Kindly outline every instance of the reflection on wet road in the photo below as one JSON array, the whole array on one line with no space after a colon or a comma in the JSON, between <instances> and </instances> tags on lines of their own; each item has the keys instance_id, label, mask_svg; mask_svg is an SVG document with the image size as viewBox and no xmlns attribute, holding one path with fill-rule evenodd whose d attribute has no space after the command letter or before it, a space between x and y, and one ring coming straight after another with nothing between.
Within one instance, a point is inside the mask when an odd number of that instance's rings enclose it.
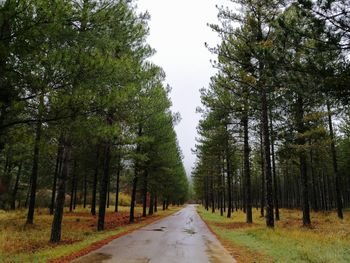
<instances>
[{"instance_id":1,"label":"reflection on wet road","mask_svg":"<svg viewBox=\"0 0 350 263\"><path fill-rule=\"evenodd\" d=\"M175 214L126 235L111 242L107 245L73 262L82 263L112 262L115 263L147 263L145 262L158 263L231 263L235 261L223 247L212 233L208 229L197 213L193 205L189 205Z\"/></svg>"}]
</instances>

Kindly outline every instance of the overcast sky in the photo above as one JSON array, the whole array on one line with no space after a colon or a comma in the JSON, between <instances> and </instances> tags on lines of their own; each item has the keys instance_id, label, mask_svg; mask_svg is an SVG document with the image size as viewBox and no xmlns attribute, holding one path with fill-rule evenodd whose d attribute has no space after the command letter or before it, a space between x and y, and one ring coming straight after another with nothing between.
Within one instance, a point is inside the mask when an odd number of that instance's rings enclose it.
<instances>
[{"instance_id":1,"label":"overcast sky","mask_svg":"<svg viewBox=\"0 0 350 263\"><path fill-rule=\"evenodd\" d=\"M176 126L177 135L184 157L184 162L188 177L195 161L195 157L191 152L191 148L195 147L196 129L200 116L196 112L196 107L201 105L199 89L203 87L207 87L211 76L216 72L211 66L209 59L215 59L205 47L204 42L208 43L212 46L219 42L219 38L207 25L207 23L217 23L217 13L216 4L222 4L226 5L229 1L221 0L138 0L138 6L140 11L148 10L151 16L151 21L149 22L150 32L148 42L157 52L151 60L155 63L163 68L166 74L166 81L172 88L171 98L172 98L174 112L180 112L182 119L181 123Z\"/></svg>"}]
</instances>

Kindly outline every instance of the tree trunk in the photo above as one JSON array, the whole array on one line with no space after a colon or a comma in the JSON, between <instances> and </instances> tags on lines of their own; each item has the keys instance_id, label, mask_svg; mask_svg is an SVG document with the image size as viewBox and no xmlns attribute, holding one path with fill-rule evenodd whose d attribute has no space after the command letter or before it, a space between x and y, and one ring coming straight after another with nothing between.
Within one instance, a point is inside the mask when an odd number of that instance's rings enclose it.
<instances>
[{"instance_id":1,"label":"tree trunk","mask_svg":"<svg viewBox=\"0 0 350 263\"><path fill-rule=\"evenodd\" d=\"M318 197L317 191L318 187L316 186L315 173L314 169L313 152L311 148L310 153L310 158L311 174L312 184L313 202L313 208L317 213L318 209L318 200L317 195ZM311 141L310 144L311 146Z\"/></svg>"},{"instance_id":2,"label":"tree trunk","mask_svg":"<svg viewBox=\"0 0 350 263\"><path fill-rule=\"evenodd\" d=\"M139 165L139 161L136 159L135 163L134 174L132 191L131 202L130 211L129 222L132 223L133 223L135 218L134 213L135 206L136 202L136 197L137 185L139 173L140 172L139 169L140 169ZM136 149L136 154L139 154L141 151L141 146L138 142ZM141 137L142 135L142 129L141 125L139 125L138 130L138 137Z\"/></svg>"},{"instance_id":3,"label":"tree trunk","mask_svg":"<svg viewBox=\"0 0 350 263\"><path fill-rule=\"evenodd\" d=\"M119 152L118 159L117 175L116 188L116 193L115 208L115 212L118 212L119 200L119 195L120 181L121 165L121 157Z\"/></svg>"},{"instance_id":4,"label":"tree trunk","mask_svg":"<svg viewBox=\"0 0 350 263\"><path fill-rule=\"evenodd\" d=\"M78 177L79 176L75 175L75 179L74 191L74 195L73 210L77 209L76 208L77 202L77 191L79 180L78 182ZM77 170L75 166L75 174L77 173Z\"/></svg>"},{"instance_id":5,"label":"tree trunk","mask_svg":"<svg viewBox=\"0 0 350 263\"><path fill-rule=\"evenodd\" d=\"M263 144L262 132L260 132L260 149L261 167L261 185L260 204L260 213L261 217L264 217L265 215L265 197L266 199L265 192L265 174L264 163Z\"/></svg>"},{"instance_id":6,"label":"tree trunk","mask_svg":"<svg viewBox=\"0 0 350 263\"><path fill-rule=\"evenodd\" d=\"M130 214L129 221L130 223L134 223L134 211L136 200L137 180L138 182L137 171L135 171L135 174L133 180L132 194L131 199Z\"/></svg>"},{"instance_id":7,"label":"tree trunk","mask_svg":"<svg viewBox=\"0 0 350 263\"><path fill-rule=\"evenodd\" d=\"M154 205L154 212L157 212L158 211L157 204L157 192L155 192Z\"/></svg>"},{"instance_id":8,"label":"tree trunk","mask_svg":"<svg viewBox=\"0 0 350 263\"><path fill-rule=\"evenodd\" d=\"M149 210L148 215L153 215L154 211L154 207L153 203L154 197L153 193L151 191L150 199Z\"/></svg>"},{"instance_id":9,"label":"tree trunk","mask_svg":"<svg viewBox=\"0 0 350 263\"><path fill-rule=\"evenodd\" d=\"M98 146L97 148L96 157L95 166L93 182L92 200L91 203L91 213L92 215L96 215L96 201L97 189L98 179L99 161L99 154L100 150Z\"/></svg>"},{"instance_id":10,"label":"tree trunk","mask_svg":"<svg viewBox=\"0 0 350 263\"><path fill-rule=\"evenodd\" d=\"M50 215L53 215L55 203L56 194L57 186L57 179L61 171L62 159L62 151L63 151L61 143L61 139L60 138L58 145L56 161L55 169L54 174L53 182L51 199L50 210Z\"/></svg>"},{"instance_id":11,"label":"tree trunk","mask_svg":"<svg viewBox=\"0 0 350 263\"><path fill-rule=\"evenodd\" d=\"M205 208L208 212L209 208L209 187L208 176L205 176Z\"/></svg>"},{"instance_id":12,"label":"tree trunk","mask_svg":"<svg viewBox=\"0 0 350 263\"><path fill-rule=\"evenodd\" d=\"M266 90L262 87L261 97L262 119L262 134L263 142L264 162L264 166L266 185L266 203L267 207L266 212L266 225L269 227L274 227L274 221L273 200L272 177L271 170L271 166L270 145L271 147L270 140L269 130L268 111L268 104Z\"/></svg>"},{"instance_id":13,"label":"tree trunk","mask_svg":"<svg viewBox=\"0 0 350 263\"><path fill-rule=\"evenodd\" d=\"M63 163L62 172L59 177L57 195L55 205L53 222L52 224L50 242L52 243L56 243L60 242L61 238L61 230L65 200L66 182L69 175L69 165L71 153L71 144L68 135L64 140L63 159Z\"/></svg>"},{"instance_id":14,"label":"tree trunk","mask_svg":"<svg viewBox=\"0 0 350 263\"><path fill-rule=\"evenodd\" d=\"M39 159L40 145L42 129L42 117L44 105L44 95L42 94L41 93L40 98L38 113L38 118L36 128L36 135L34 145L33 164L31 176L31 188L29 204L28 212L27 217L26 224L33 224L34 214L36 193L37 183L38 171Z\"/></svg>"},{"instance_id":15,"label":"tree trunk","mask_svg":"<svg viewBox=\"0 0 350 263\"><path fill-rule=\"evenodd\" d=\"M305 138L302 136L305 131L304 122L304 109L303 98L298 94L296 112L297 130L299 134L297 141L299 147L300 147L299 151L300 171L302 186L303 199L302 203L303 213L303 226L309 226L311 223L310 217L309 200L308 186L307 167L306 159L307 157L303 148L305 145Z\"/></svg>"},{"instance_id":16,"label":"tree trunk","mask_svg":"<svg viewBox=\"0 0 350 263\"><path fill-rule=\"evenodd\" d=\"M108 180L107 189L107 196L106 207L109 208L110 198L110 179Z\"/></svg>"},{"instance_id":17,"label":"tree trunk","mask_svg":"<svg viewBox=\"0 0 350 263\"><path fill-rule=\"evenodd\" d=\"M147 200L148 184L148 171L146 168L144 172L143 191L143 210L142 217L146 217L147 215L147 210L146 212L147 206Z\"/></svg>"},{"instance_id":18,"label":"tree trunk","mask_svg":"<svg viewBox=\"0 0 350 263\"><path fill-rule=\"evenodd\" d=\"M338 169L337 157L335 143L335 142L332 119L332 115L329 101L327 101L328 120L329 124L329 129L331 140L331 150L332 156L333 168L335 176L335 186L336 198L337 214L340 219L343 219L343 204L342 199L341 184L341 180L340 175Z\"/></svg>"},{"instance_id":19,"label":"tree trunk","mask_svg":"<svg viewBox=\"0 0 350 263\"><path fill-rule=\"evenodd\" d=\"M279 221L280 219L279 211L278 192L278 186L276 169L275 152L275 147L274 132L272 118L272 113L270 108L270 120L271 140L271 144L272 162L273 182L273 189L274 201L275 213L275 217L276 221Z\"/></svg>"},{"instance_id":20,"label":"tree trunk","mask_svg":"<svg viewBox=\"0 0 350 263\"><path fill-rule=\"evenodd\" d=\"M12 193L11 208L13 210L15 210L16 206L16 198L18 190L18 187L19 183L22 170L22 167L23 161L21 161L18 167L18 170L15 183L14 188Z\"/></svg>"},{"instance_id":21,"label":"tree trunk","mask_svg":"<svg viewBox=\"0 0 350 263\"><path fill-rule=\"evenodd\" d=\"M105 145L104 156L104 160L103 175L102 180L100 186L99 205L98 222L98 231L103 231L104 229L105 218L107 195L109 178L110 160L110 144L108 141Z\"/></svg>"},{"instance_id":22,"label":"tree trunk","mask_svg":"<svg viewBox=\"0 0 350 263\"><path fill-rule=\"evenodd\" d=\"M252 206L251 187L250 166L249 156L250 154L249 140L248 125L248 117L247 106L245 106L244 113L243 112L244 115L242 119L242 122L244 130L244 173L245 185L246 215L246 221L247 223L251 223L253 222L252 213Z\"/></svg>"},{"instance_id":23,"label":"tree trunk","mask_svg":"<svg viewBox=\"0 0 350 263\"><path fill-rule=\"evenodd\" d=\"M211 180L210 179L211 183L210 189L211 197L211 201L212 213L215 213L215 207L214 192L214 182L213 175L210 176Z\"/></svg>"},{"instance_id":24,"label":"tree trunk","mask_svg":"<svg viewBox=\"0 0 350 263\"><path fill-rule=\"evenodd\" d=\"M232 208L232 187L231 180L232 182L231 173L231 169L230 152L229 137L229 133L227 125L226 126L226 164L227 182L227 194L228 201L227 218L231 218Z\"/></svg>"},{"instance_id":25,"label":"tree trunk","mask_svg":"<svg viewBox=\"0 0 350 263\"><path fill-rule=\"evenodd\" d=\"M73 176L71 180L71 196L70 201L69 212L72 212L73 211L74 195L75 191L76 177L76 160L74 160L73 172Z\"/></svg>"},{"instance_id":26,"label":"tree trunk","mask_svg":"<svg viewBox=\"0 0 350 263\"><path fill-rule=\"evenodd\" d=\"M87 200L87 172L85 168L84 176L83 189L84 187L83 192L83 208L86 208Z\"/></svg>"}]
</instances>

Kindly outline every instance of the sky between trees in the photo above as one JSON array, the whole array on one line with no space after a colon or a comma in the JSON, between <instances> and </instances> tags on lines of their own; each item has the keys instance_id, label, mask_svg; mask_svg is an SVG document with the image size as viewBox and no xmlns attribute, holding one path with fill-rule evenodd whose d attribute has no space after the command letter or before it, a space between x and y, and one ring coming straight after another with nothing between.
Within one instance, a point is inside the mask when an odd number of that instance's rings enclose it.
<instances>
[{"instance_id":1,"label":"sky between trees","mask_svg":"<svg viewBox=\"0 0 350 263\"><path fill-rule=\"evenodd\" d=\"M220 0L180 0L176 1L164 0L140 0L137 2L139 11L148 10L151 16L149 23L150 31L148 42L158 52L150 59L154 62L162 66L167 75L166 80L172 87L171 97L173 104L173 111L181 113L182 120L175 128L184 157L184 164L189 177L196 157L191 153L191 149L195 146L196 129L200 116L196 111L196 107L201 105L199 89L208 85L210 77L216 72L211 65L210 59L216 59L207 49L204 44L206 42L211 46L215 45L219 42L219 38L207 25L207 23L217 23L217 10L214 5L227 5L230 1Z\"/></svg>"}]
</instances>

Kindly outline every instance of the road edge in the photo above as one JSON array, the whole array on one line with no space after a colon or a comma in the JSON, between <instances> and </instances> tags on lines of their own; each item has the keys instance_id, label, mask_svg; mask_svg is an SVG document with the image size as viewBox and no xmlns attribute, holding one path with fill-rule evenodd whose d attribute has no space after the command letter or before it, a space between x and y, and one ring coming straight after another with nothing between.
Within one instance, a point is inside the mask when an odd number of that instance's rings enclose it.
<instances>
[{"instance_id":1,"label":"road edge","mask_svg":"<svg viewBox=\"0 0 350 263\"><path fill-rule=\"evenodd\" d=\"M169 217L178 212L185 207L183 206L182 206L178 209L168 214L163 216L159 215L155 215L154 217L149 217L144 220L141 225L135 226L134 228L123 231L117 234L112 235L106 238L99 241L94 242L79 250L73 253L53 259L48 260L47 263L68 263L76 259L84 256L106 245L116 239L133 232L139 229L156 222L162 219ZM129 224L125 226L134 226Z\"/></svg>"}]
</instances>

